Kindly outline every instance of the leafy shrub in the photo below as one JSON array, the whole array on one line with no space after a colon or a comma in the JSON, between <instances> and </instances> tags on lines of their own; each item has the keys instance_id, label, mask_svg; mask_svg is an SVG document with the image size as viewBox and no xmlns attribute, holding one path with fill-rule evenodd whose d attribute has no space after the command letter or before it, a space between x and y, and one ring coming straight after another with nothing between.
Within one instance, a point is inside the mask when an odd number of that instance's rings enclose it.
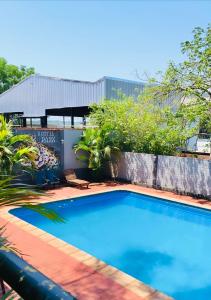
<instances>
[{"instance_id":1,"label":"leafy shrub","mask_svg":"<svg viewBox=\"0 0 211 300\"><path fill-rule=\"evenodd\" d=\"M109 138L110 132L108 131L103 131L99 128L87 128L83 133L82 137L78 144L74 145L75 152L78 158L82 161L87 163L89 168L96 171L102 168L103 167L105 162L110 160L111 158L111 154L114 152L118 152L118 148L111 145L110 140L112 138Z\"/></svg>"},{"instance_id":2,"label":"leafy shrub","mask_svg":"<svg viewBox=\"0 0 211 300\"><path fill-rule=\"evenodd\" d=\"M131 97L122 96L120 100L105 100L99 105L93 105L90 117L92 125L97 126L103 134L106 141L106 144L112 147L116 147L122 151L128 151L159 154L174 155L177 151L185 146L187 139L191 137L197 130L197 122L193 127L193 118L191 118L191 108L188 106L184 106L178 107L176 111L173 110L171 105L164 103L158 103L157 100L151 97L151 88L146 88L142 95L140 95L136 101Z\"/></svg>"}]
</instances>

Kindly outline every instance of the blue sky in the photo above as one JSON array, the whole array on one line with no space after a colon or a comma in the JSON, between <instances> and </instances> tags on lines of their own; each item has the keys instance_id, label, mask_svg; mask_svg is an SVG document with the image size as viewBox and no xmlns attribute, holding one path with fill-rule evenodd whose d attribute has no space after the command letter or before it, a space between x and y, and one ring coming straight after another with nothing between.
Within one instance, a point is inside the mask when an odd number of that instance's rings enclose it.
<instances>
[{"instance_id":1,"label":"blue sky","mask_svg":"<svg viewBox=\"0 0 211 300\"><path fill-rule=\"evenodd\" d=\"M211 20L211 1L111 1L102 1L5 1L0 1L0 55L6 58L10 63L34 66L37 72L41 74L83 80L95 80L105 75L109 76L136 79L136 69L142 78L144 73L153 74L159 70L165 70L168 61L173 60L177 62L182 59L180 52L180 43L185 40L190 39L192 29L197 26L206 27Z\"/></svg>"}]
</instances>

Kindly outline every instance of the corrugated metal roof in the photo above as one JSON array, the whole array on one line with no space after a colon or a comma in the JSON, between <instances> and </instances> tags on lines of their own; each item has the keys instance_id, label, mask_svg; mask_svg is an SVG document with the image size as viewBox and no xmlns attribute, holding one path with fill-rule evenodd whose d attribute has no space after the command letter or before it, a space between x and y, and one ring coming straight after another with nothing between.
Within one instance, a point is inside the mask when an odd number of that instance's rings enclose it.
<instances>
[{"instance_id":1,"label":"corrugated metal roof","mask_svg":"<svg viewBox=\"0 0 211 300\"><path fill-rule=\"evenodd\" d=\"M105 98L117 98L117 90L120 90L127 95L135 96L138 92L137 90L144 88L142 83L108 77L104 77L94 82L74 80L38 75L33 75L25 79L7 91L0 95L0 112L2 113L23 112L25 116L29 117L44 116L46 108L47 109L69 107L73 107L88 106L93 103L98 103Z\"/></svg>"},{"instance_id":2,"label":"corrugated metal roof","mask_svg":"<svg viewBox=\"0 0 211 300\"><path fill-rule=\"evenodd\" d=\"M114 99L118 98L118 93L120 92L128 96L133 96L134 98L138 98L137 97L141 92L143 90L144 84L140 82L127 80L123 79L118 79L109 77L105 77L105 83L106 81L105 88L105 97L108 99Z\"/></svg>"}]
</instances>

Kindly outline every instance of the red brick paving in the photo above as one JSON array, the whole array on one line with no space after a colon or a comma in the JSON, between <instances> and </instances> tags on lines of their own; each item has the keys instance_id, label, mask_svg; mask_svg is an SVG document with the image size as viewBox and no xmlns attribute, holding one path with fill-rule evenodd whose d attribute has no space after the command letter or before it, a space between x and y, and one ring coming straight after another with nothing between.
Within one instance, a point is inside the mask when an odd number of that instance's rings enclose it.
<instances>
[{"instance_id":1,"label":"red brick paving","mask_svg":"<svg viewBox=\"0 0 211 300\"><path fill-rule=\"evenodd\" d=\"M9 239L15 246L18 249L24 254L27 254L22 257L40 271L60 285L66 290L70 292L80 300L96 299L123 299L140 300L143 299L108 278L82 263L78 262L77 260L72 258L55 247L44 242L39 238L19 228L15 225L11 223L8 223L6 233ZM5 223L4 219L0 219L1 224Z\"/></svg>"}]
</instances>

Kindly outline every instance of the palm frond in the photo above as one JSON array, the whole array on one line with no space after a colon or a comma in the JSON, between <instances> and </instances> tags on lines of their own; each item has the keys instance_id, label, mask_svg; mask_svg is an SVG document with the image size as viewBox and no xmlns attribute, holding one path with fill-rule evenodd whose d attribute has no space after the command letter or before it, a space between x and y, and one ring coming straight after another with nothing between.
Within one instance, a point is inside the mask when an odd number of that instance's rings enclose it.
<instances>
[{"instance_id":1,"label":"palm frond","mask_svg":"<svg viewBox=\"0 0 211 300\"><path fill-rule=\"evenodd\" d=\"M19 297L16 292L11 289L9 290L4 294L6 295L3 295L0 299L1 300L24 300L23 298L19 298Z\"/></svg>"},{"instance_id":2,"label":"palm frond","mask_svg":"<svg viewBox=\"0 0 211 300\"><path fill-rule=\"evenodd\" d=\"M23 207L33 210L50 219L56 222L64 222L64 219L57 214L57 213L52 210L45 207L37 202L37 199L41 196L43 196L43 193L38 190L36 190L34 186L32 186L25 184L15 183L15 177L11 177L11 176L6 175L4 176L0 176L0 207L10 206L14 206Z\"/></svg>"},{"instance_id":3,"label":"palm frond","mask_svg":"<svg viewBox=\"0 0 211 300\"><path fill-rule=\"evenodd\" d=\"M19 251L13 246L11 244L8 240L5 234L6 230L6 226L4 225L0 227L0 249L7 251L11 251L17 253L17 254L21 254L20 251Z\"/></svg>"},{"instance_id":4,"label":"palm frond","mask_svg":"<svg viewBox=\"0 0 211 300\"><path fill-rule=\"evenodd\" d=\"M65 219L61 217L53 210L45 207L44 205L40 204L25 204L20 206L27 208L36 212L40 214L45 217L46 217L50 220L54 222L63 223L65 222Z\"/></svg>"},{"instance_id":5,"label":"palm frond","mask_svg":"<svg viewBox=\"0 0 211 300\"><path fill-rule=\"evenodd\" d=\"M17 135L10 137L8 143L9 141L9 144L13 145L17 143L27 143L25 144L32 143L33 141L33 140L31 136L26 134L19 134L21 135Z\"/></svg>"},{"instance_id":6,"label":"palm frond","mask_svg":"<svg viewBox=\"0 0 211 300\"><path fill-rule=\"evenodd\" d=\"M87 128L83 133L81 140L74 146L74 148L76 155L77 159L82 160L80 161L88 162L88 168L95 170L99 170L103 166L105 162L111 159L111 154L116 152L120 150L116 147L113 147L112 143L110 143L108 138L108 134L102 130L98 128ZM80 155L77 154L81 151ZM85 154L82 153L84 152Z\"/></svg>"}]
</instances>

